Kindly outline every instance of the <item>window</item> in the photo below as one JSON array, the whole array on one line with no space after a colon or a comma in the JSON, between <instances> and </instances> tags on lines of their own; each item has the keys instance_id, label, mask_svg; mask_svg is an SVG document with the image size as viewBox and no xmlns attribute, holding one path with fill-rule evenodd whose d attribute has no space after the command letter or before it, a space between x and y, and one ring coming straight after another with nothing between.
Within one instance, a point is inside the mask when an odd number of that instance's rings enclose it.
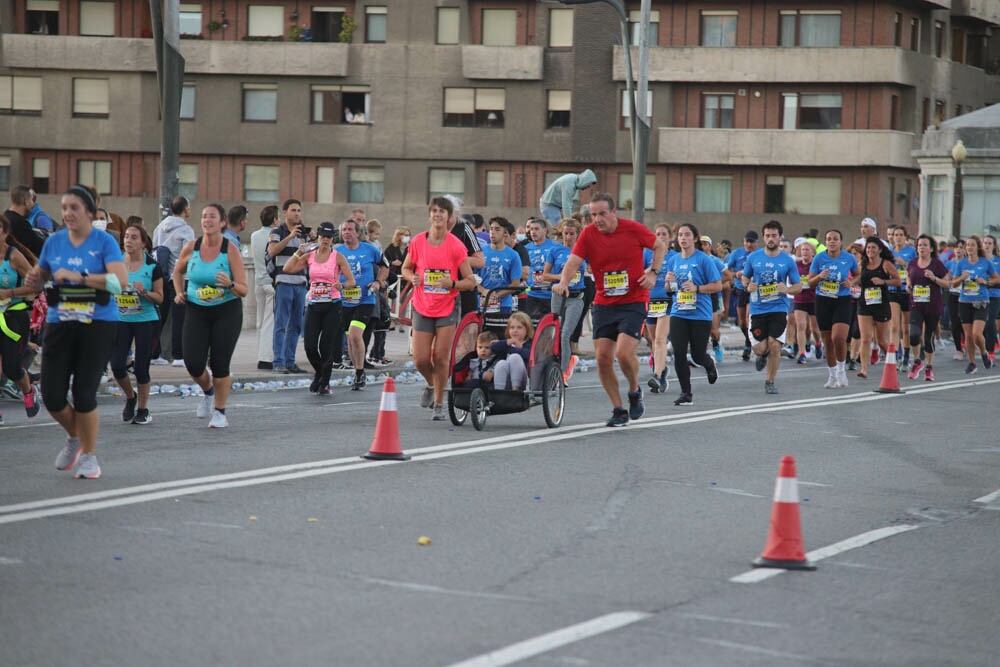
<instances>
[{"instance_id":1,"label":"window","mask_svg":"<svg viewBox=\"0 0 1000 667\"><path fill-rule=\"evenodd\" d=\"M927 192L930 200L927 204L929 226L928 233L948 237L952 235L950 223L953 203L950 181L950 177L942 175L930 176Z\"/></svg>"},{"instance_id":2,"label":"window","mask_svg":"<svg viewBox=\"0 0 1000 667\"><path fill-rule=\"evenodd\" d=\"M996 220L995 213L1000 207L1000 176L992 175L976 175L974 176L965 176L963 181L964 203L961 224L963 237L973 233L981 233L992 226L995 231Z\"/></svg>"},{"instance_id":3,"label":"window","mask_svg":"<svg viewBox=\"0 0 1000 667\"><path fill-rule=\"evenodd\" d=\"M428 201L434 197L450 194L457 196L460 199L464 199L465 193L465 169L437 168L430 168L429 174Z\"/></svg>"},{"instance_id":4,"label":"window","mask_svg":"<svg viewBox=\"0 0 1000 667\"><path fill-rule=\"evenodd\" d=\"M567 90L549 90L548 94L547 128L566 128L570 127L571 112L571 91Z\"/></svg>"},{"instance_id":5,"label":"window","mask_svg":"<svg viewBox=\"0 0 1000 667\"><path fill-rule=\"evenodd\" d=\"M695 176L695 212L713 212L730 213L731 207L732 177L724 176Z\"/></svg>"},{"instance_id":6,"label":"window","mask_svg":"<svg viewBox=\"0 0 1000 667\"><path fill-rule=\"evenodd\" d=\"M437 21L436 44L459 44L460 8L437 8Z\"/></svg>"},{"instance_id":7,"label":"window","mask_svg":"<svg viewBox=\"0 0 1000 667\"><path fill-rule=\"evenodd\" d=\"M382 203L384 199L384 167L350 167L348 178L348 201L362 203Z\"/></svg>"},{"instance_id":8,"label":"window","mask_svg":"<svg viewBox=\"0 0 1000 667\"><path fill-rule=\"evenodd\" d=\"M915 17L911 18L910 33L910 50L915 51L920 51L920 36L921 22L920 18Z\"/></svg>"},{"instance_id":9,"label":"window","mask_svg":"<svg viewBox=\"0 0 1000 667\"><path fill-rule=\"evenodd\" d=\"M785 179L784 194L784 208L785 212L796 214L840 214L840 200L841 178L809 178L789 177Z\"/></svg>"},{"instance_id":10,"label":"window","mask_svg":"<svg viewBox=\"0 0 1000 667\"><path fill-rule=\"evenodd\" d=\"M890 105L890 129L895 130L900 130L900 97L897 95L892 95Z\"/></svg>"},{"instance_id":11,"label":"window","mask_svg":"<svg viewBox=\"0 0 1000 667\"><path fill-rule=\"evenodd\" d=\"M311 122L315 124L368 124L372 123L370 91L368 86L312 85L311 89Z\"/></svg>"},{"instance_id":12,"label":"window","mask_svg":"<svg viewBox=\"0 0 1000 667\"><path fill-rule=\"evenodd\" d=\"M200 35L202 31L202 7L200 3L180 3L179 8L179 30L180 34L193 35Z\"/></svg>"},{"instance_id":13,"label":"window","mask_svg":"<svg viewBox=\"0 0 1000 667\"><path fill-rule=\"evenodd\" d=\"M250 165L244 165L244 200L249 201L265 201L272 202L279 199L279 181L280 171L278 166Z\"/></svg>"},{"instance_id":14,"label":"window","mask_svg":"<svg viewBox=\"0 0 1000 667\"><path fill-rule=\"evenodd\" d=\"M805 94L787 93L782 95L783 101L783 108L782 125L783 129L805 129L809 130L826 129L839 129L841 125L841 94Z\"/></svg>"},{"instance_id":15,"label":"window","mask_svg":"<svg viewBox=\"0 0 1000 667\"><path fill-rule=\"evenodd\" d=\"M108 1L98 1L82 0L80 4L80 35L91 36L115 36L115 3Z\"/></svg>"},{"instance_id":16,"label":"window","mask_svg":"<svg viewBox=\"0 0 1000 667\"><path fill-rule=\"evenodd\" d=\"M731 93L706 93L703 97L704 101L703 116L703 128L733 128L735 95Z\"/></svg>"},{"instance_id":17,"label":"window","mask_svg":"<svg viewBox=\"0 0 1000 667\"><path fill-rule=\"evenodd\" d=\"M10 191L10 172L11 158L8 156L0 156L0 190L6 191Z\"/></svg>"},{"instance_id":18,"label":"window","mask_svg":"<svg viewBox=\"0 0 1000 667\"><path fill-rule=\"evenodd\" d=\"M487 170L485 174L486 188L484 206L504 206L504 172L499 170Z\"/></svg>"},{"instance_id":19,"label":"window","mask_svg":"<svg viewBox=\"0 0 1000 667\"><path fill-rule=\"evenodd\" d=\"M32 162L32 189L39 194L45 194L49 193L50 163L48 158L35 158Z\"/></svg>"},{"instance_id":20,"label":"window","mask_svg":"<svg viewBox=\"0 0 1000 667\"><path fill-rule=\"evenodd\" d=\"M387 8L383 6L369 6L365 8L365 41L369 43L384 43L386 40L387 28Z\"/></svg>"},{"instance_id":21,"label":"window","mask_svg":"<svg viewBox=\"0 0 1000 667\"><path fill-rule=\"evenodd\" d=\"M183 84L180 103L180 113L179 118L183 120L192 120L195 118L196 98L196 85L189 83Z\"/></svg>"},{"instance_id":22,"label":"window","mask_svg":"<svg viewBox=\"0 0 1000 667\"><path fill-rule=\"evenodd\" d=\"M26 9L27 25L29 34L48 35L59 35L59 0L27 0Z\"/></svg>"},{"instance_id":23,"label":"window","mask_svg":"<svg viewBox=\"0 0 1000 667\"><path fill-rule=\"evenodd\" d=\"M701 11L701 46L716 47L730 47L735 46L738 13L734 11Z\"/></svg>"},{"instance_id":24,"label":"window","mask_svg":"<svg viewBox=\"0 0 1000 667\"><path fill-rule=\"evenodd\" d=\"M73 82L73 102L72 113L74 117L109 117L109 81L105 79L75 78Z\"/></svg>"},{"instance_id":25,"label":"window","mask_svg":"<svg viewBox=\"0 0 1000 667\"><path fill-rule=\"evenodd\" d=\"M483 9L482 14L482 44L492 46L513 46L517 44L517 10L509 9Z\"/></svg>"},{"instance_id":26,"label":"window","mask_svg":"<svg viewBox=\"0 0 1000 667\"><path fill-rule=\"evenodd\" d=\"M952 45L951 60L957 63L962 63L965 49L965 35L961 28L952 28Z\"/></svg>"},{"instance_id":27,"label":"window","mask_svg":"<svg viewBox=\"0 0 1000 667\"><path fill-rule=\"evenodd\" d=\"M945 102L941 100L935 100L934 105L935 109L934 116L934 123L937 124L947 119Z\"/></svg>"},{"instance_id":28,"label":"window","mask_svg":"<svg viewBox=\"0 0 1000 667\"><path fill-rule=\"evenodd\" d=\"M621 129L629 129L631 126L631 106L628 95L628 91L624 90L622 93L621 113L622 119ZM646 116L647 120L651 118L652 114L652 91L648 91L646 102Z\"/></svg>"},{"instance_id":29,"label":"window","mask_svg":"<svg viewBox=\"0 0 1000 667\"><path fill-rule=\"evenodd\" d=\"M334 199L335 171L333 167L325 167L321 166L316 168L316 199L317 203L333 203Z\"/></svg>"},{"instance_id":30,"label":"window","mask_svg":"<svg viewBox=\"0 0 1000 667\"><path fill-rule=\"evenodd\" d=\"M638 45L641 34L641 27L642 11L629 11L630 43ZM647 36L647 42L649 46L658 46L658 34L659 30L660 14L659 10L651 10L649 29Z\"/></svg>"},{"instance_id":31,"label":"window","mask_svg":"<svg viewBox=\"0 0 1000 667\"><path fill-rule=\"evenodd\" d=\"M199 165L196 163L180 163L178 170L178 194L186 197L190 200L194 200L198 198L198 187Z\"/></svg>"},{"instance_id":32,"label":"window","mask_svg":"<svg viewBox=\"0 0 1000 667\"><path fill-rule=\"evenodd\" d=\"M345 9L341 7L314 7L311 12L311 34L313 42L327 43L340 41L340 34L343 28L343 20L346 15Z\"/></svg>"},{"instance_id":33,"label":"window","mask_svg":"<svg viewBox=\"0 0 1000 667\"><path fill-rule=\"evenodd\" d=\"M243 97L243 121L260 122L273 122L277 120L277 84L254 84L246 83L242 85Z\"/></svg>"},{"instance_id":34,"label":"window","mask_svg":"<svg viewBox=\"0 0 1000 667\"><path fill-rule=\"evenodd\" d=\"M111 185L112 162L108 160L77 160L77 183L91 186L95 188L100 195L110 194L112 190Z\"/></svg>"},{"instance_id":35,"label":"window","mask_svg":"<svg viewBox=\"0 0 1000 667\"><path fill-rule=\"evenodd\" d=\"M780 17L781 24L780 37L780 45L786 47L798 46L803 47L836 47L840 45L841 16L839 11L782 11Z\"/></svg>"},{"instance_id":36,"label":"window","mask_svg":"<svg viewBox=\"0 0 1000 667\"><path fill-rule=\"evenodd\" d=\"M248 37L260 37L283 36L284 32L284 14L283 7L279 5L250 5L248 9Z\"/></svg>"},{"instance_id":37,"label":"window","mask_svg":"<svg viewBox=\"0 0 1000 667\"><path fill-rule=\"evenodd\" d=\"M42 79L38 77L8 76L0 76L0 114L19 114L38 115L42 110Z\"/></svg>"},{"instance_id":38,"label":"window","mask_svg":"<svg viewBox=\"0 0 1000 667\"><path fill-rule=\"evenodd\" d=\"M894 16L894 46L898 47L902 46L902 39L903 17L901 12L896 12Z\"/></svg>"},{"instance_id":39,"label":"window","mask_svg":"<svg viewBox=\"0 0 1000 667\"><path fill-rule=\"evenodd\" d=\"M985 35L968 35L965 64L975 67L982 68L986 67L989 37Z\"/></svg>"},{"instance_id":40,"label":"window","mask_svg":"<svg viewBox=\"0 0 1000 667\"><path fill-rule=\"evenodd\" d=\"M557 179L567 174L564 172L544 172L543 177L543 192L549 188Z\"/></svg>"},{"instance_id":41,"label":"window","mask_svg":"<svg viewBox=\"0 0 1000 667\"><path fill-rule=\"evenodd\" d=\"M943 57L944 50L945 30L945 24L940 21L935 21L934 26L934 55L939 58Z\"/></svg>"},{"instance_id":42,"label":"window","mask_svg":"<svg viewBox=\"0 0 1000 667\"><path fill-rule=\"evenodd\" d=\"M619 175L618 186L618 200L620 208L632 208L631 201L633 196L634 178L632 173L624 173ZM656 192L655 183L656 179L654 174L645 174L644 201L644 210L655 210L655 196Z\"/></svg>"},{"instance_id":43,"label":"window","mask_svg":"<svg viewBox=\"0 0 1000 667\"><path fill-rule=\"evenodd\" d=\"M443 127L483 127L502 128L504 125L505 89L475 88L445 88L444 93L444 108Z\"/></svg>"},{"instance_id":44,"label":"window","mask_svg":"<svg viewBox=\"0 0 1000 667\"><path fill-rule=\"evenodd\" d=\"M560 47L573 47L573 18L574 14L572 9L550 9L549 16L549 47L557 48Z\"/></svg>"}]
</instances>

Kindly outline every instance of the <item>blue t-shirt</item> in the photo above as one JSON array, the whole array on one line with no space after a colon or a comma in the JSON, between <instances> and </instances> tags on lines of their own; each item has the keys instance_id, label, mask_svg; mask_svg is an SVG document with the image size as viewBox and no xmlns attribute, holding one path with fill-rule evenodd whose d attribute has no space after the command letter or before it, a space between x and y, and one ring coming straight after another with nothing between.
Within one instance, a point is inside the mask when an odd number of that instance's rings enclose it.
<instances>
[{"instance_id":1,"label":"blue t-shirt","mask_svg":"<svg viewBox=\"0 0 1000 667\"><path fill-rule=\"evenodd\" d=\"M482 280L481 287L488 289L495 289L509 286L516 281L520 281L522 269L521 259L517 252L509 247L505 247L501 250L495 250L489 244L482 248L485 263L483 268L475 270ZM507 294L499 298L499 310L511 311L513 304L513 298L511 294ZM494 311L495 307L489 307L485 308L489 313ZM483 297L480 294L480 307L482 307L481 301Z\"/></svg>"},{"instance_id":2,"label":"blue t-shirt","mask_svg":"<svg viewBox=\"0 0 1000 667\"><path fill-rule=\"evenodd\" d=\"M730 254L726 263L726 267L734 274L733 281L733 289L740 291L744 290L742 283L739 277L742 273L749 254L742 246L733 250Z\"/></svg>"},{"instance_id":3,"label":"blue t-shirt","mask_svg":"<svg viewBox=\"0 0 1000 667\"><path fill-rule=\"evenodd\" d=\"M850 287L842 284L852 276L860 271L857 262L851 253L841 250L837 257L831 257L826 250L815 257L810 267L810 273L818 274L825 270L830 272L828 277L820 280L815 287L815 296L820 297L833 298L852 295Z\"/></svg>"},{"instance_id":4,"label":"blue t-shirt","mask_svg":"<svg viewBox=\"0 0 1000 667\"><path fill-rule=\"evenodd\" d=\"M557 275L561 275L563 269L572 253L572 249L560 244L554 244L546 261L552 265L550 273ZM573 292L583 291L585 288L584 274L588 263L584 260L577 272L572 278L568 286L569 290Z\"/></svg>"},{"instance_id":5,"label":"blue t-shirt","mask_svg":"<svg viewBox=\"0 0 1000 667\"><path fill-rule=\"evenodd\" d=\"M1000 255L995 254L991 260L997 273L1000 273ZM1000 285L996 285L998 286L991 287L989 291L991 298L996 298L1000 297Z\"/></svg>"},{"instance_id":6,"label":"blue t-shirt","mask_svg":"<svg viewBox=\"0 0 1000 667\"><path fill-rule=\"evenodd\" d=\"M105 231L94 228L81 245L75 247L70 240L68 229L64 229L48 237L44 243L38 264L44 270L54 275L58 270L63 268L73 271L85 271L89 274L106 274L108 263L123 261L122 253L115 239ZM47 323L57 323L61 321L119 321L118 308L116 300L110 297L107 304L60 304L56 307L49 308L46 319Z\"/></svg>"},{"instance_id":7,"label":"blue t-shirt","mask_svg":"<svg viewBox=\"0 0 1000 667\"><path fill-rule=\"evenodd\" d=\"M665 254L655 281L654 286L650 289L649 296L650 300L661 300L670 298L670 294L667 289L665 278L671 261L679 253L672 249L668 249ZM643 258L644 268L650 268L653 256L653 250L648 248L643 250Z\"/></svg>"},{"instance_id":8,"label":"blue t-shirt","mask_svg":"<svg viewBox=\"0 0 1000 667\"><path fill-rule=\"evenodd\" d=\"M788 311L788 301L783 293L779 292L777 288L778 284L799 283L798 269L793 258L786 253L780 252L774 257L769 256L765 249L758 249L749 255L742 274L757 284L757 290L750 294L750 315Z\"/></svg>"},{"instance_id":9,"label":"blue t-shirt","mask_svg":"<svg viewBox=\"0 0 1000 667\"><path fill-rule=\"evenodd\" d=\"M141 283L146 291L152 291L154 281L162 278L162 272L156 262L149 255L144 255L145 262L138 270L128 272L128 280L127 285L123 285L122 293L115 296L118 304L120 321L125 322L140 322L155 321L159 319L159 315L156 305L145 296L141 296L134 288L135 283Z\"/></svg>"},{"instance_id":10,"label":"blue t-shirt","mask_svg":"<svg viewBox=\"0 0 1000 667\"><path fill-rule=\"evenodd\" d=\"M894 262L899 276L901 280L901 284L898 288L894 286L888 286L889 292L906 291L906 287L908 271L907 269L909 262L916 258L917 255L914 247L907 245L898 251L894 249L892 251L894 259L901 258L904 260L902 266Z\"/></svg>"},{"instance_id":11,"label":"blue t-shirt","mask_svg":"<svg viewBox=\"0 0 1000 667\"><path fill-rule=\"evenodd\" d=\"M982 301L988 301L990 297L989 289L976 281L980 278L988 279L997 272L992 261L981 256L975 264L970 263L967 257L957 263L953 277L957 278L968 270L969 276L960 283L961 290L959 298L960 303L968 303Z\"/></svg>"},{"instance_id":12,"label":"blue t-shirt","mask_svg":"<svg viewBox=\"0 0 1000 667\"><path fill-rule=\"evenodd\" d=\"M528 243L525 247L528 253L530 263L530 267L528 279L528 284L530 288L527 293L529 296L546 299L550 298L551 294L551 286L539 287L534 287L541 282L546 282L542 277L544 266L548 258L550 252L557 244L550 239L546 239L542 244Z\"/></svg>"},{"instance_id":13,"label":"blue t-shirt","mask_svg":"<svg viewBox=\"0 0 1000 667\"><path fill-rule=\"evenodd\" d=\"M954 280L957 276L956 268L960 260L954 257L953 257L944 263L949 272L949 277ZM961 286L951 286L948 291L953 294L957 295L961 293Z\"/></svg>"},{"instance_id":14,"label":"blue t-shirt","mask_svg":"<svg viewBox=\"0 0 1000 667\"><path fill-rule=\"evenodd\" d=\"M667 266L667 272L675 273L674 284L669 287L675 291L670 316L696 320L712 320L713 309L711 294L681 291L681 285L689 281L699 286L721 280L721 274L712 258L700 250L695 250L690 257L686 258L680 253L675 253Z\"/></svg>"},{"instance_id":15,"label":"blue t-shirt","mask_svg":"<svg viewBox=\"0 0 1000 667\"><path fill-rule=\"evenodd\" d=\"M350 308L365 304L374 304L376 296L374 292L369 292L368 285L375 280L375 268L382 263L382 254L374 245L367 242L359 242L358 247L353 250L347 248L346 244L335 245L335 250L344 256L348 263L355 279L356 287L342 290L342 303L344 308Z\"/></svg>"},{"instance_id":16,"label":"blue t-shirt","mask_svg":"<svg viewBox=\"0 0 1000 667\"><path fill-rule=\"evenodd\" d=\"M218 256L212 261L203 261L200 252L201 237L195 243L195 248L188 262L187 269L187 298L188 302L203 306L217 306L238 298L231 290L221 288L216 285L216 274L221 271L232 277L228 256L228 241L224 239Z\"/></svg>"}]
</instances>

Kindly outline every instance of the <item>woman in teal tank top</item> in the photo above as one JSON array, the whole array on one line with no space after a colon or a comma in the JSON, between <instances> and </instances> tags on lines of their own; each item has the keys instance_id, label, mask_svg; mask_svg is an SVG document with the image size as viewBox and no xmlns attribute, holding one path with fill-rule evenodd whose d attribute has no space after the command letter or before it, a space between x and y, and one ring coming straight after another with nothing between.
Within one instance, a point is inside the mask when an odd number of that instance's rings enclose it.
<instances>
[{"instance_id":1,"label":"woman in teal tank top","mask_svg":"<svg viewBox=\"0 0 1000 667\"><path fill-rule=\"evenodd\" d=\"M24 285L24 279L35 260L34 255L11 235L11 222L0 213L0 353L3 374L20 388L28 418L35 417L39 411L39 402L27 372L22 368L21 360L28 342L31 309L24 297L34 295L36 290ZM5 423L0 413L0 425Z\"/></svg>"}]
</instances>

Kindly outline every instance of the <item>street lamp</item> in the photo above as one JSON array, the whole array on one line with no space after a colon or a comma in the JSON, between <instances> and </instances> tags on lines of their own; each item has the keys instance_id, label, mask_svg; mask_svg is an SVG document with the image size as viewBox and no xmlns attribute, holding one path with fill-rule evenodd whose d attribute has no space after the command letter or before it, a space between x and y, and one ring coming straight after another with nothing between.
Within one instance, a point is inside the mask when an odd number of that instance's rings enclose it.
<instances>
[{"instance_id":1,"label":"street lamp","mask_svg":"<svg viewBox=\"0 0 1000 667\"><path fill-rule=\"evenodd\" d=\"M954 145L951 151L951 155L955 166L955 178L953 202L952 236L956 239L961 238L961 217L963 206L963 200L962 165L969 155L963 142L960 138Z\"/></svg>"}]
</instances>

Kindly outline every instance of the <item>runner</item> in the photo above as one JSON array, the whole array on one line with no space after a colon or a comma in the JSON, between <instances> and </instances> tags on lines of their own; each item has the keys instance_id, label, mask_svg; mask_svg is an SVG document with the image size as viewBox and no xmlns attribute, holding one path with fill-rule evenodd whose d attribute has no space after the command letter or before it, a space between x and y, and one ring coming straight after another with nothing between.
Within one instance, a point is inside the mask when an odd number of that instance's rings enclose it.
<instances>
[{"instance_id":1,"label":"runner","mask_svg":"<svg viewBox=\"0 0 1000 667\"><path fill-rule=\"evenodd\" d=\"M558 314L565 302L565 314L560 324L560 350L564 382L567 386L579 360L578 355L572 353L571 337L583 314L585 286L584 274L587 270L586 261L568 285L570 294L566 297L553 293L551 299L551 311ZM547 257L544 268L543 279L551 283L557 283L579 235L583 225L572 217L561 221L561 234L562 244L555 244Z\"/></svg>"},{"instance_id":2,"label":"runner","mask_svg":"<svg viewBox=\"0 0 1000 667\"><path fill-rule=\"evenodd\" d=\"M878 362L874 348L870 359L866 353L874 339L878 348L885 354L892 339L889 336L891 329L889 324L892 312L890 308L888 286L899 286L900 279L894 265L892 253L877 236L869 236L865 243L865 252L860 265L860 276L852 281L861 287L861 295L858 302L858 319L861 337L861 367L856 376L863 379L868 377L869 364Z\"/></svg>"},{"instance_id":3,"label":"runner","mask_svg":"<svg viewBox=\"0 0 1000 667\"><path fill-rule=\"evenodd\" d=\"M815 289L816 298L815 305L817 319L828 365L829 376L824 388L848 387L845 366L848 330L851 322L851 276L858 273L858 263L852 255L842 250L842 233L834 228L825 234L826 250L815 257L810 268L809 285Z\"/></svg>"},{"instance_id":4,"label":"runner","mask_svg":"<svg viewBox=\"0 0 1000 667\"><path fill-rule=\"evenodd\" d=\"M723 294L721 291L712 294L712 306L713 314L710 332L710 341L712 346L714 358L717 364L723 362L724 354L721 344L721 322L724 311ZM700 248L716 265L725 282L727 273L726 262L717 256L710 236L701 236L700 241ZM742 282L739 278L730 276L730 280L736 280Z\"/></svg>"},{"instance_id":5,"label":"runner","mask_svg":"<svg viewBox=\"0 0 1000 667\"><path fill-rule=\"evenodd\" d=\"M998 328L997 321L1000 316L1000 284L994 284L989 288L990 304L984 329L984 335L987 353L990 359L991 363L995 364L995 354L1000 348L1000 337L998 337ZM983 256L992 262L996 271L1000 274L1000 256L996 236L986 234L983 238Z\"/></svg>"},{"instance_id":6,"label":"runner","mask_svg":"<svg viewBox=\"0 0 1000 667\"><path fill-rule=\"evenodd\" d=\"M545 264L551 252L556 249L558 244L548 238L548 225L544 219L536 218L528 223L527 230L530 242L525 245L530 262L527 297L523 305L523 311L531 317L533 324L537 326L541 318L550 312L552 299L551 283L544 279Z\"/></svg>"},{"instance_id":7,"label":"runner","mask_svg":"<svg viewBox=\"0 0 1000 667\"><path fill-rule=\"evenodd\" d=\"M851 283L850 290L850 323L847 338L848 357L846 370L853 372L860 366L861 335L858 320L858 306L862 291L860 284ZM852 242L847 251L853 256L859 267L864 259L864 246Z\"/></svg>"},{"instance_id":8,"label":"runner","mask_svg":"<svg viewBox=\"0 0 1000 667\"><path fill-rule=\"evenodd\" d=\"M693 396L687 359L689 354L694 363L705 368L709 384L714 384L719 376L714 360L706 353L713 314L713 294L720 292L722 288L722 277L717 266L708 255L697 249L697 240L701 238L694 224L684 223L678 227L676 238L679 251L668 264L667 283L674 296L671 312L670 337L673 348L675 369L681 388L681 395L674 402L675 406L693 406Z\"/></svg>"},{"instance_id":9,"label":"runner","mask_svg":"<svg viewBox=\"0 0 1000 667\"><path fill-rule=\"evenodd\" d=\"M949 325L955 350L953 357L953 361L964 361L966 357L964 331L960 315L959 299L961 294L961 284L949 286L947 307L949 318ZM957 275L956 268L959 261L965 258L965 240L959 239L954 243L952 256L944 263L949 272L948 280L953 282L953 277Z\"/></svg>"},{"instance_id":10,"label":"runner","mask_svg":"<svg viewBox=\"0 0 1000 667\"><path fill-rule=\"evenodd\" d=\"M489 222L489 245L483 248L485 267L476 271L482 280L477 289L480 299L479 307L484 310L484 329L492 332L499 338L504 334L513 306L514 299L509 291L494 291L489 303L482 303L489 291L505 287L516 289L521 286L522 266L520 255L508 244L515 227L506 218L494 217Z\"/></svg>"},{"instance_id":11,"label":"runner","mask_svg":"<svg viewBox=\"0 0 1000 667\"><path fill-rule=\"evenodd\" d=\"M937 245L933 237L921 233L916 242L917 257L908 264L908 283L911 303L909 325L909 342L914 360L908 372L908 379L915 380L923 369L925 381L933 381L933 362L935 347L934 341L943 307L942 288L951 285L947 278L948 270L938 258Z\"/></svg>"},{"instance_id":12,"label":"runner","mask_svg":"<svg viewBox=\"0 0 1000 667\"><path fill-rule=\"evenodd\" d=\"M815 256L815 248L803 238L801 242L797 244L795 250L798 257L796 263L802 286L801 291L794 295L794 316L797 321L795 351L797 364L806 364L807 336L811 331L813 339L813 343L817 348L817 356L820 357L821 339L815 315L815 290L809 285L808 276L810 269L811 263Z\"/></svg>"},{"instance_id":13,"label":"runner","mask_svg":"<svg viewBox=\"0 0 1000 667\"><path fill-rule=\"evenodd\" d=\"M647 384L653 394L664 394L669 389L667 359L668 341L670 325L670 315L673 301L671 293L667 290L666 279L666 268L677 253L672 246L672 233L669 225L662 223L655 226L654 232L659 240L668 249L658 270L655 283L651 288L646 323L647 329L652 328L653 340L652 352L653 362L652 375ZM644 252L644 263L652 264L653 251L647 248Z\"/></svg>"},{"instance_id":14,"label":"runner","mask_svg":"<svg viewBox=\"0 0 1000 667\"><path fill-rule=\"evenodd\" d=\"M976 373L975 355L977 348L981 353L984 368L989 369L993 366L988 354L983 333L989 309L989 291L987 287L997 282L998 275L993 263L983 256L981 239L975 234L966 239L965 244L966 258L959 261L955 268L956 274L953 274L953 284L962 286L959 301L959 310L965 336L966 353L969 363L965 370L966 374Z\"/></svg>"},{"instance_id":15,"label":"runner","mask_svg":"<svg viewBox=\"0 0 1000 667\"><path fill-rule=\"evenodd\" d=\"M613 407L612 415L606 425L610 427L625 426L629 420L641 418L644 413L642 393L638 383L638 361L636 352L645 315L649 288L655 284L657 270L653 268L661 265L666 249L653 232L640 223L617 216L614 198L608 193L597 193L591 198L590 207L593 224L584 228L564 266L559 282L552 287L553 293L568 297L569 287L586 260L590 264L597 286L592 316L595 353L601 383ZM616 357L628 384L629 409L625 410L622 405L619 383L613 366ZM643 270L643 248L653 248L652 268Z\"/></svg>"},{"instance_id":16,"label":"runner","mask_svg":"<svg viewBox=\"0 0 1000 667\"><path fill-rule=\"evenodd\" d=\"M79 463L75 474L77 478L97 479L102 473L95 451L100 427L96 396L102 373L110 358L119 311L110 296L121 292L121 286L127 279L120 248L111 235L92 227L98 211L92 192L82 186L73 184L62 197L61 210L64 229L46 239L37 265L28 273L27 284L38 292L45 281L52 280L52 286L46 289L46 299L49 303L42 356L42 390L44 406L67 434L66 443L56 458L55 465L58 470L69 470ZM72 406L66 399L71 390Z\"/></svg>"},{"instance_id":17,"label":"runner","mask_svg":"<svg viewBox=\"0 0 1000 667\"><path fill-rule=\"evenodd\" d=\"M766 367L765 394L779 394L775 381L781 358L781 348L785 340L785 331L787 323L787 295L797 295L802 289L802 283L794 260L778 248L784 228L776 219L763 224L762 233L765 247L755 251L748 256L742 276L743 287L749 295L750 331L754 351L757 355L755 366L758 372Z\"/></svg>"},{"instance_id":18,"label":"runner","mask_svg":"<svg viewBox=\"0 0 1000 667\"><path fill-rule=\"evenodd\" d=\"M29 340L31 308L25 297L35 296L38 292L25 284L25 278L37 260L31 252L13 237L11 224L7 217L0 212L0 353L3 375L18 387L29 419L35 417L40 410L39 398L21 361ZM0 414L0 426L4 423Z\"/></svg>"},{"instance_id":19,"label":"runner","mask_svg":"<svg viewBox=\"0 0 1000 667\"><path fill-rule=\"evenodd\" d=\"M749 361L751 353L751 344L748 331L748 296L739 277L742 273L746 260L750 253L757 249L758 233L753 230L748 230L745 234L742 247L733 250L728 259L726 265L734 277L733 281L731 298L736 299L736 308L738 325L744 336L745 342L742 357L743 361Z\"/></svg>"},{"instance_id":20,"label":"runner","mask_svg":"<svg viewBox=\"0 0 1000 667\"><path fill-rule=\"evenodd\" d=\"M915 248L909 244L909 237L904 225L890 227L890 238L892 246L893 261L901 282L899 287L889 287L890 306L892 314L890 336L889 340L897 345L897 349L904 349L902 362L896 368L901 372L909 367L910 356L910 346L900 345L904 335L909 334L910 306L911 295L908 290L907 279L909 263L917 256Z\"/></svg>"}]
</instances>

